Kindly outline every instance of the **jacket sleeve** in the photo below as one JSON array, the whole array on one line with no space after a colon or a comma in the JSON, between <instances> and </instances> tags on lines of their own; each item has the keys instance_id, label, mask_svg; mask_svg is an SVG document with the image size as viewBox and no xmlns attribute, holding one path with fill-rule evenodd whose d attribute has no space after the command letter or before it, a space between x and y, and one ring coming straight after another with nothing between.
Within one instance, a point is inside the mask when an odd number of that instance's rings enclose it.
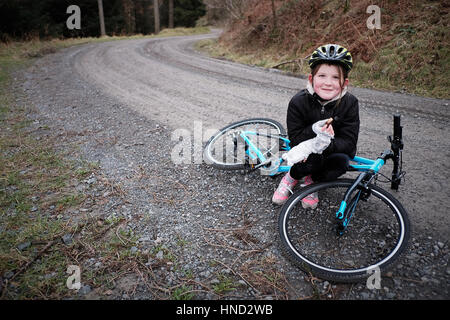
<instances>
[{"instance_id":1,"label":"jacket sleeve","mask_svg":"<svg viewBox=\"0 0 450 320\"><path fill-rule=\"evenodd\" d=\"M316 135L312 129L312 124L306 124L305 109L301 102L302 98L306 98L304 97L294 96L290 101L288 106L287 117L286 121L289 139L291 148L297 145L302 142L315 137Z\"/></svg>"},{"instance_id":2,"label":"jacket sleeve","mask_svg":"<svg viewBox=\"0 0 450 320\"><path fill-rule=\"evenodd\" d=\"M360 125L359 112L359 106L358 101L356 98L347 110L346 114L337 119L336 128L339 128L335 132L335 136L332 140L328 148L324 150L323 154L328 155L332 153L344 153L348 155L352 158L356 155L356 149L358 138Z\"/></svg>"}]
</instances>

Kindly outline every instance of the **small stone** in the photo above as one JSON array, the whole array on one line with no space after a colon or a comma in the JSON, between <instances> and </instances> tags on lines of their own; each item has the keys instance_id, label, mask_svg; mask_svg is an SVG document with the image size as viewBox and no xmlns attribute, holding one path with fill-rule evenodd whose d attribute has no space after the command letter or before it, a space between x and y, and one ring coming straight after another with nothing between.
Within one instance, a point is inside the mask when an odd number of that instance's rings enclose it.
<instances>
[{"instance_id":1,"label":"small stone","mask_svg":"<svg viewBox=\"0 0 450 320\"><path fill-rule=\"evenodd\" d=\"M56 276L58 274L55 272L53 272L49 274L46 274L43 278L47 280L52 278Z\"/></svg>"},{"instance_id":2,"label":"small stone","mask_svg":"<svg viewBox=\"0 0 450 320\"><path fill-rule=\"evenodd\" d=\"M211 274L211 272L207 270L206 271L200 272L199 275L200 276L204 278L208 278Z\"/></svg>"},{"instance_id":3,"label":"small stone","mask_svg":"<svg viewBox=\"0 0 450 320\"><path fill-rule=\"evenodd\" d=\"M31 246L31 242L26 242L19 244L17 247L18 250L21 251L25 250L26 249Z\"/></svg>"},{"instance_id":4,"label":"small stone","mask_svg":"<svg viewBox=\"0 0 450 320\"><path fill-rule=\"evenodd\" d=\"M388 292L386 295L386 298L390 299L394 299L396 295L396 294L392 292Z\"/></svg>"},{"instance_id":5,"label":"small stone","mask_svg":"<svg viewBox=\"0 0 450 320\"><path fill-rule=\"evenodd\" d=\"M95 178L91 178L87 180L87 184L93 184L98 180Z\"/></svg>"},{"instance_id":6,"label":"small stone","mask_svg":"<svg viewBox=\"0 0 450 320\"><path fill-rule=\"evenodd\" d=\"M64 243L64 244L68 245L72 243L72 235L70 234L66 234L61 237L61 238Z\"/></svg>"},{"instance_id":7,"label":"small stone","mask_svg":"<svg viewBox=\"0 0 450 320\"><path fill-rule=\"evenodd\" d=\"M151 241L150 237L146 236L142 236L144 237L139 238L139 242L149 242Z\"/></svg>"},{"instance_id":8,"label":"small stone","mask_svg":"<svg viewBox=\"0 0 450 320\"><path fill-rule=\"evenodd\" d=\"M91 292L92 290L90 286L88 285L84 285L86 286L83 286L79 289L78 294L81 295L85 295Z\"/></svg>"},{"instance_id":9,"label":"small stone","mask_svg":"<svg viewBox=\"0 0 450 320\"><path fill-rule=\"evenodd\" d=\"M243 286L247 286L247 283L243 280L239 280L238 283Z\"/></svg>"},{"instance_id":10,"label":"small stone","mask_svg":"<svg viewBox=\"0 0 450 320\"><path fill-rule=\"evenodd\" d=\"M362 299L367 300L369 297L369 293L365 292L363 292L360 294Z\"/></svg>"},{"instance_id":11,"label":"small stone","mask_svg":"<svg viewBox=\"0 0 450 320\"><path fill-rule=\"evenodd\" d=\"M222 273L226 274L230 274L232 271L228 268L225 269L224 270L223 268Z\"/></svg>"}]
</instances>

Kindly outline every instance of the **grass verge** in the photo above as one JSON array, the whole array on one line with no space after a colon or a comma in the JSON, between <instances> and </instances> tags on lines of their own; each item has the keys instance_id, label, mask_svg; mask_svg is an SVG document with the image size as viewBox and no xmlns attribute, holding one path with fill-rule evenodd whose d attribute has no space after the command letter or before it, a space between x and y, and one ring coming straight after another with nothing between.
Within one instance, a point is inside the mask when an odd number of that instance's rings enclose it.
<instances>
[{"instance_id":1,"label":"grass verge","mask_svg":"<svg viewBox=\"0 0 450 320\"><path fill-rule=\"evenodd\" d=\"M417 58L417 47L421 43L417 42L410 48L388 48L380 49L375 59L370 62L361 61L356 64L350 75L351 84L355 86L374 89L405 93L410 93L427 97L450 99L448 88L449 80L444 73L436 73L436 67L429 64L426 56ZM266 68L276 68L282 71L299 76L306 76L310 71L306 60L287 54L280 54L280 50L275 47L271 47L255 50L246 50L237 48L218 41L217 39L207 39L196 42L196 49L216 58L228 60L244 64ZM416 62L406 71L399 70L398 66L406 63L406 57L416 56ZM449 49L442 47L440 55L445 57L450 55ZM441 64L440 68L445 69L449 62L447 57L445 61L435 62Z\"/></svg>"},{"instance_id":2,"label":"grass verge","mask_svg":"<svg viewBox=\"0 0 450 320\"><path fill-rule=\"evenodd\" d=\"M98 192L91 191L93 187L85 182L91 176L102 177L97 164L81 160L71 160L72 150L59 151L58 138L53 136L48 127L34 125L28 114L35 112L31 106L18 104L13 88L12 73L31 64L33 59L66 47L92 42L99 42L144 37L114 37L22 42L16 42L0 45L0 299L60 299L77 296L77 292L68 288L68 267L73 264L81 268L81 281L85 291L94 288L96 297L107 297L112 294L116 279L133 271L144 279L148 279L148 268L145 264L152 253L142 253L136 248L137 238L132 231L123 226L125 219L91 214L91 210L84 209L97 201L105 203L106 199L93 199ZM209 28L162 30L158 37L206 33ZM99 179L100 188L111 190L109 196L124 197L123 192L115 192L106 179ZM176 296L191 297L183 292L177 292ZM45 136L45 140L38 137Z\"/></svg>"},{"instance_id":3,"label":"grass verge","mask_svg":"<svg viewBox=\"0 0 450 320\"><path fill-rule=\"evenodd\" d=\"M0 99L1 103L0 120L0 216L0 299L59 299L72 296L77 293L68 289L66 282L68 276L66 272L69 265L78 265L82 269L86 261L95 258L100 264L96 270L83 273L83 284L94 287L100 284L107 287L114 276L124 268L138 259L138 255L125 259L131 255L130 249L135 243L134 237L128 232L119 231L122 219L107 219L84 214L82 208L92 202L93 192L89 191L90 186L80 192L77 186L86 185L85 180L92 175L99 175L97 164L79 160L70 160L68 156L69 151L57 151L57 138L40 139L33 134L37 130L49 130L41 127L33 129L27 115L30 110L28 106L20 106L15 103L13 94L8 92L8 82L3 80L0 86ZM109 268L108 274L101 271L105 268ZM116 233L107 232L116 229Z\"/></svg>"}]
</instances>

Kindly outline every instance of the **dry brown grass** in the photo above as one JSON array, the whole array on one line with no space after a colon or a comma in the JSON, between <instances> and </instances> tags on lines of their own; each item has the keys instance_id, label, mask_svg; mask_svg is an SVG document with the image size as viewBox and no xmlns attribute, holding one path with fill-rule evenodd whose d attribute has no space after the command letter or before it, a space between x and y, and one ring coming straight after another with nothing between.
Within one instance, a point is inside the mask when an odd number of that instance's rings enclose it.
<instances>
[{"instance_id":1,"label":"dry brown grass","mask_svg":"<svg viewBox=\"0 0 450 320\"><path fill-rule=\"evenodd\" d=\"M304 73L309 71L295 62L307 57L315 48L325 43L337 43L349 48L356 64L351 76L356 85L374 88L393 90L400 90L417 94L442 98L449 98L449 80L445 73L449 66L450 46L450 29L448 25L450 9L450 1L397 1L381 0L377 1L367 0L349 2L349 7L345 8L345 1L330 0L326 1L276 0L278 28L274 28L270 0L250 0L243 19L234 21L220 39L219 44L222 52L232 52L223 56L231 59L235 56L251 56L252 64L272 66L288 61L293 61L282 66L282 69L292 72ZM366 23L370 15L366 10L369 5L378 5L381 9L381 29L368 30Z\"/></svg>"}]
</instances>

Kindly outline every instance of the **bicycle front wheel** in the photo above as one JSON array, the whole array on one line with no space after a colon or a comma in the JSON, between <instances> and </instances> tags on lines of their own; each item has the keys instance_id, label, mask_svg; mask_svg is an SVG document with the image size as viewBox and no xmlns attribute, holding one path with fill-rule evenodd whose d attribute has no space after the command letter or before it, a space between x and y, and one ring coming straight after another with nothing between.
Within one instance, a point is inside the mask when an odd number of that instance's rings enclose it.
<instances>
[{"instance_id":1,"label":"bicycle front wheel","mask_svg":"<svg viewBox=\"0 0 450 320\"><path fill-rule=\"evenodd\" d=\"M225 170L235 170L246 169L249 163L248 153L246 153L247 147L246 143L240 138L240 133L246 131L256 133L246 136L260 151L263 155L268 157L272 154L279 152L279 140L277 135L286 135L286 131L280 123L271 119L259 118L249 119L233 123L223 128L208 140L204 150L204 158L207 163L218 169ZM270 135L274 135L272 138Z\"/></svg>"},{"instance_id":2,"label":"bicycle front wheel","mask_svg":"<svg viewBox=\"0 0 450 320\"><path fill-rule=\"evenodd\" d=\"M340 282L352 282L367 279L374 270L385 272L406 248L410 235L410 223L406 211L398 201L390 194L384 190L374 185L369 185L369 196L358 201L357 205L346 231L341 236L336 230L336 215L345 192L352 184L354 180L340 179L335 181L315 184L294 193L281 209L278 224L283 252L303 270L323 279ZM317 191L319 198L318 208L313 209L303 208L302 199Z\"/></svg>"}]
</instances>

